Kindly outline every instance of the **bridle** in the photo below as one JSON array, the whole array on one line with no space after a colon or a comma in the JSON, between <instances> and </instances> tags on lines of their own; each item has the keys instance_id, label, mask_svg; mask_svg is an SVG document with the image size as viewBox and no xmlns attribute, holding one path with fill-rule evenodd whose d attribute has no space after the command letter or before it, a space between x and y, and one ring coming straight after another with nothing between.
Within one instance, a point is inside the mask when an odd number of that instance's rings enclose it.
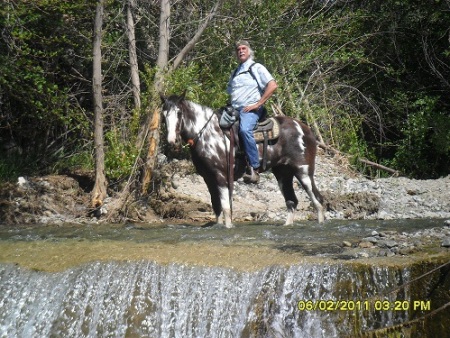
<instances>
[{"instance_id":1,"label":"bridle","mask_svg":"<svg viewBox=\"0 0 450 338\"><path fill-rule=\"evenodd\" d=\"M187 141L186 145L182 146L184 147L188 147L195 148L196 145L203 133L215 114L214 110L213 112L204 125L196 135L194 138L189 138ZM179 109L178 114L178 119L179 123L177 123L176 130L177 134L179 135L181 129L182 123L184 123L183 115L182 112L182 108L178 106Z\"/></svg>"}]
</instances>

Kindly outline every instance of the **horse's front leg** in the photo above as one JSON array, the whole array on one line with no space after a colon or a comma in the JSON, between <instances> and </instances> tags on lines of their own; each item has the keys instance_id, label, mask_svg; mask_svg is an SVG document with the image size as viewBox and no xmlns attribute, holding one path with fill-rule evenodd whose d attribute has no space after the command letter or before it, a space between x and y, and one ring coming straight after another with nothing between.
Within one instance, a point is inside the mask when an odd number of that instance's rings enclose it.
<instances>
[{"instance_id":1,"label":"horse's front leg","mask_svg":"<svg viewBox=\"0 0 450 338\"><path fill-rule=\"evenodd\" d=\"M231 207L230 202L229 189L226 187L219 187L219 191L221 208L221 211L218 216L216 212L217 217L216 222L219 224L224 224L226 228L232 228L234 227L232 223L231 214Z\"/></svg>"},{"instance_id":2,"label":"horse's front leg","mask_svg":"<svg viewBox=\"0 0 450 338\"><path fill-rule=\"evenodd\" d=\"M315 184L313 174L308 173L307 170L304 170L299 172L296 176L299 181L306 192L307 193L317 212L318 223L324 223L323 198L320 193Z\"/></svg>"},{"instance_id":3,"label":"horse's front leg","mask_svg":"<svg viewBox=\"0 0 450 338\"><path fill-rule=\"evenodd\" d=\"M230 201L229 190L227 186L218 186L217 180L211 180L211 176L204 177L211 197L211 202L213 210L216 216L216 224L224 224L228 228L232 228L233 226L231 218L231 208Z\"/></svg>"}]
</instances>

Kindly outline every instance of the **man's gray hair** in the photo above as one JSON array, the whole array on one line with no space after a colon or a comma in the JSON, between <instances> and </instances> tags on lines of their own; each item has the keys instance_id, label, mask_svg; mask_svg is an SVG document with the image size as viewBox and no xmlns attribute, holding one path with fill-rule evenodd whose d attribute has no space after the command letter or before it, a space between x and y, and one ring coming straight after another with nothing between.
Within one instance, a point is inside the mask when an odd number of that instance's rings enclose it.
<instances>
[{"instance_id":1,"label":"man's gray hair","mask_svg":"<svg viewBox=\"0 0 450 338\"><path fill-rule=\"evenodd\" d=\"M249 51L249 55L252 60L254 56L254 52L250 45L250 43L246 40L240 40L235 43L235 49L236 51L238 47L243 45L248 47Z\"/></svg>"}]
</instances>

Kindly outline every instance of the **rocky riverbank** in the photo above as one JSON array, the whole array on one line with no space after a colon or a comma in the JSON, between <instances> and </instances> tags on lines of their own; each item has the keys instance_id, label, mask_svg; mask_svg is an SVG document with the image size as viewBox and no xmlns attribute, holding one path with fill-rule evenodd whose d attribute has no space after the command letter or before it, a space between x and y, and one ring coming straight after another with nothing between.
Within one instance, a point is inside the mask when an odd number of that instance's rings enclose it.
<instances>
[{"instance_id":1,"label":"rocky riverbank","mask_svg":"<svg viewBox=\"0 0 450 338\"><path fill-rule=\"evenodd\" d=\"M411 233L385 232L368 234L358 242L341 242L342 250L356 257L404 255L415 252L420 248L432 245L446 247L450 247L450 176L434 180L413 180L401 177L369 179L353 171L344 159L340 159L320 153L317 159L316 174L316 182L324 197L327 207L326 220L364 220L427 219L442 219L442 227ZM34 178L21 178L17 184L8 184L0 188L0 224L61 224L66 223L89 224L105 222L105 215L98 219L88 214L89 194L91 181L85 176L71 173L67 175L56 175ZM215 219L210 206L210 197L202 178L195 174L192 165L189 161L172 161L166 164L163 159L157 178L160 188L145 201L136 201L117 219L108 222L185 223L202 225ZM247 185L240 180L234 184L233 217L235 222L266 222L270 224L283 224L286 213L284 201L274 177L271 173L263 173L259 185ZM316 215L305 192L297 186L299 203L296 218L297 224L305 224L309 221L314 222ZM105 212L114 198L113 192L104 205Z\"/></svg>"},{"instance_id":2,"label":"rocky riverbank","mask_svg":"<svg viewBox=\"0 0 450 338\"><path fill-rule=\"evenodd\" d=\"M424 218L450 218L450 176L435 180L414 180L401 177L370 179L356 173L343 161L339 162L336 158L321 154L317 157L316 172L316 184L324 196L328 209L325 219L387 219ZM262 173L259 185L247 185L240 180L234 184L233 213L235 220L244 221L266 221L279 223L284 221L285 213L285 204L274 176L270 173ZM201 177L194 174L186 174L182 171L177 170L178 165L172 162L165 172L165 180L166 184L163 189L163 194L171 195L196 200L201 204L200 211L204 210L203 204L209 204L209 195ZM296 221L315 219L315 214L306 193L297 184L296 189L299 202Z\"/></svg>"}]
</instances>

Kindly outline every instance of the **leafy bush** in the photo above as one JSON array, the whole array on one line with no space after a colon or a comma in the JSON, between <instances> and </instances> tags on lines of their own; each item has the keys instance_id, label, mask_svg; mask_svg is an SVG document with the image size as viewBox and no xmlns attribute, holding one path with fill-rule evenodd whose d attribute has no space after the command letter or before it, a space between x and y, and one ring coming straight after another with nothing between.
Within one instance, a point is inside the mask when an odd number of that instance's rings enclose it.
<instances>
[{"instance_id":1,"label":"leafy bush","mask_svg":"<svg viewBox=\"0 0 450 338\"><path fill-rule=\"evenodd\" d=\"M450 120L447 113L440 110L438 104L437 98L427 96L417 99L411 106L411 112L407 114L402 126L402 130L403 136L399 143L398 149L391 164L405 173L418 178L426 178L432 177L436 178L448 174L448 169L450 165Z\"/></svg>"},{"instance_id":2,"label":"leafy bush","mask_svg":"<svg viewBox=\"0 0 450 338\"><path fill-rule=\"evenodd\" d=\"M124 142L119 135L117 130L112 130L105 133L105 140L107 144L105 155L106 176L111 180L117 180L126 177L130 174L137 157L137 152L136 148L132 142Z\"/></svg>"}]
</instances>

